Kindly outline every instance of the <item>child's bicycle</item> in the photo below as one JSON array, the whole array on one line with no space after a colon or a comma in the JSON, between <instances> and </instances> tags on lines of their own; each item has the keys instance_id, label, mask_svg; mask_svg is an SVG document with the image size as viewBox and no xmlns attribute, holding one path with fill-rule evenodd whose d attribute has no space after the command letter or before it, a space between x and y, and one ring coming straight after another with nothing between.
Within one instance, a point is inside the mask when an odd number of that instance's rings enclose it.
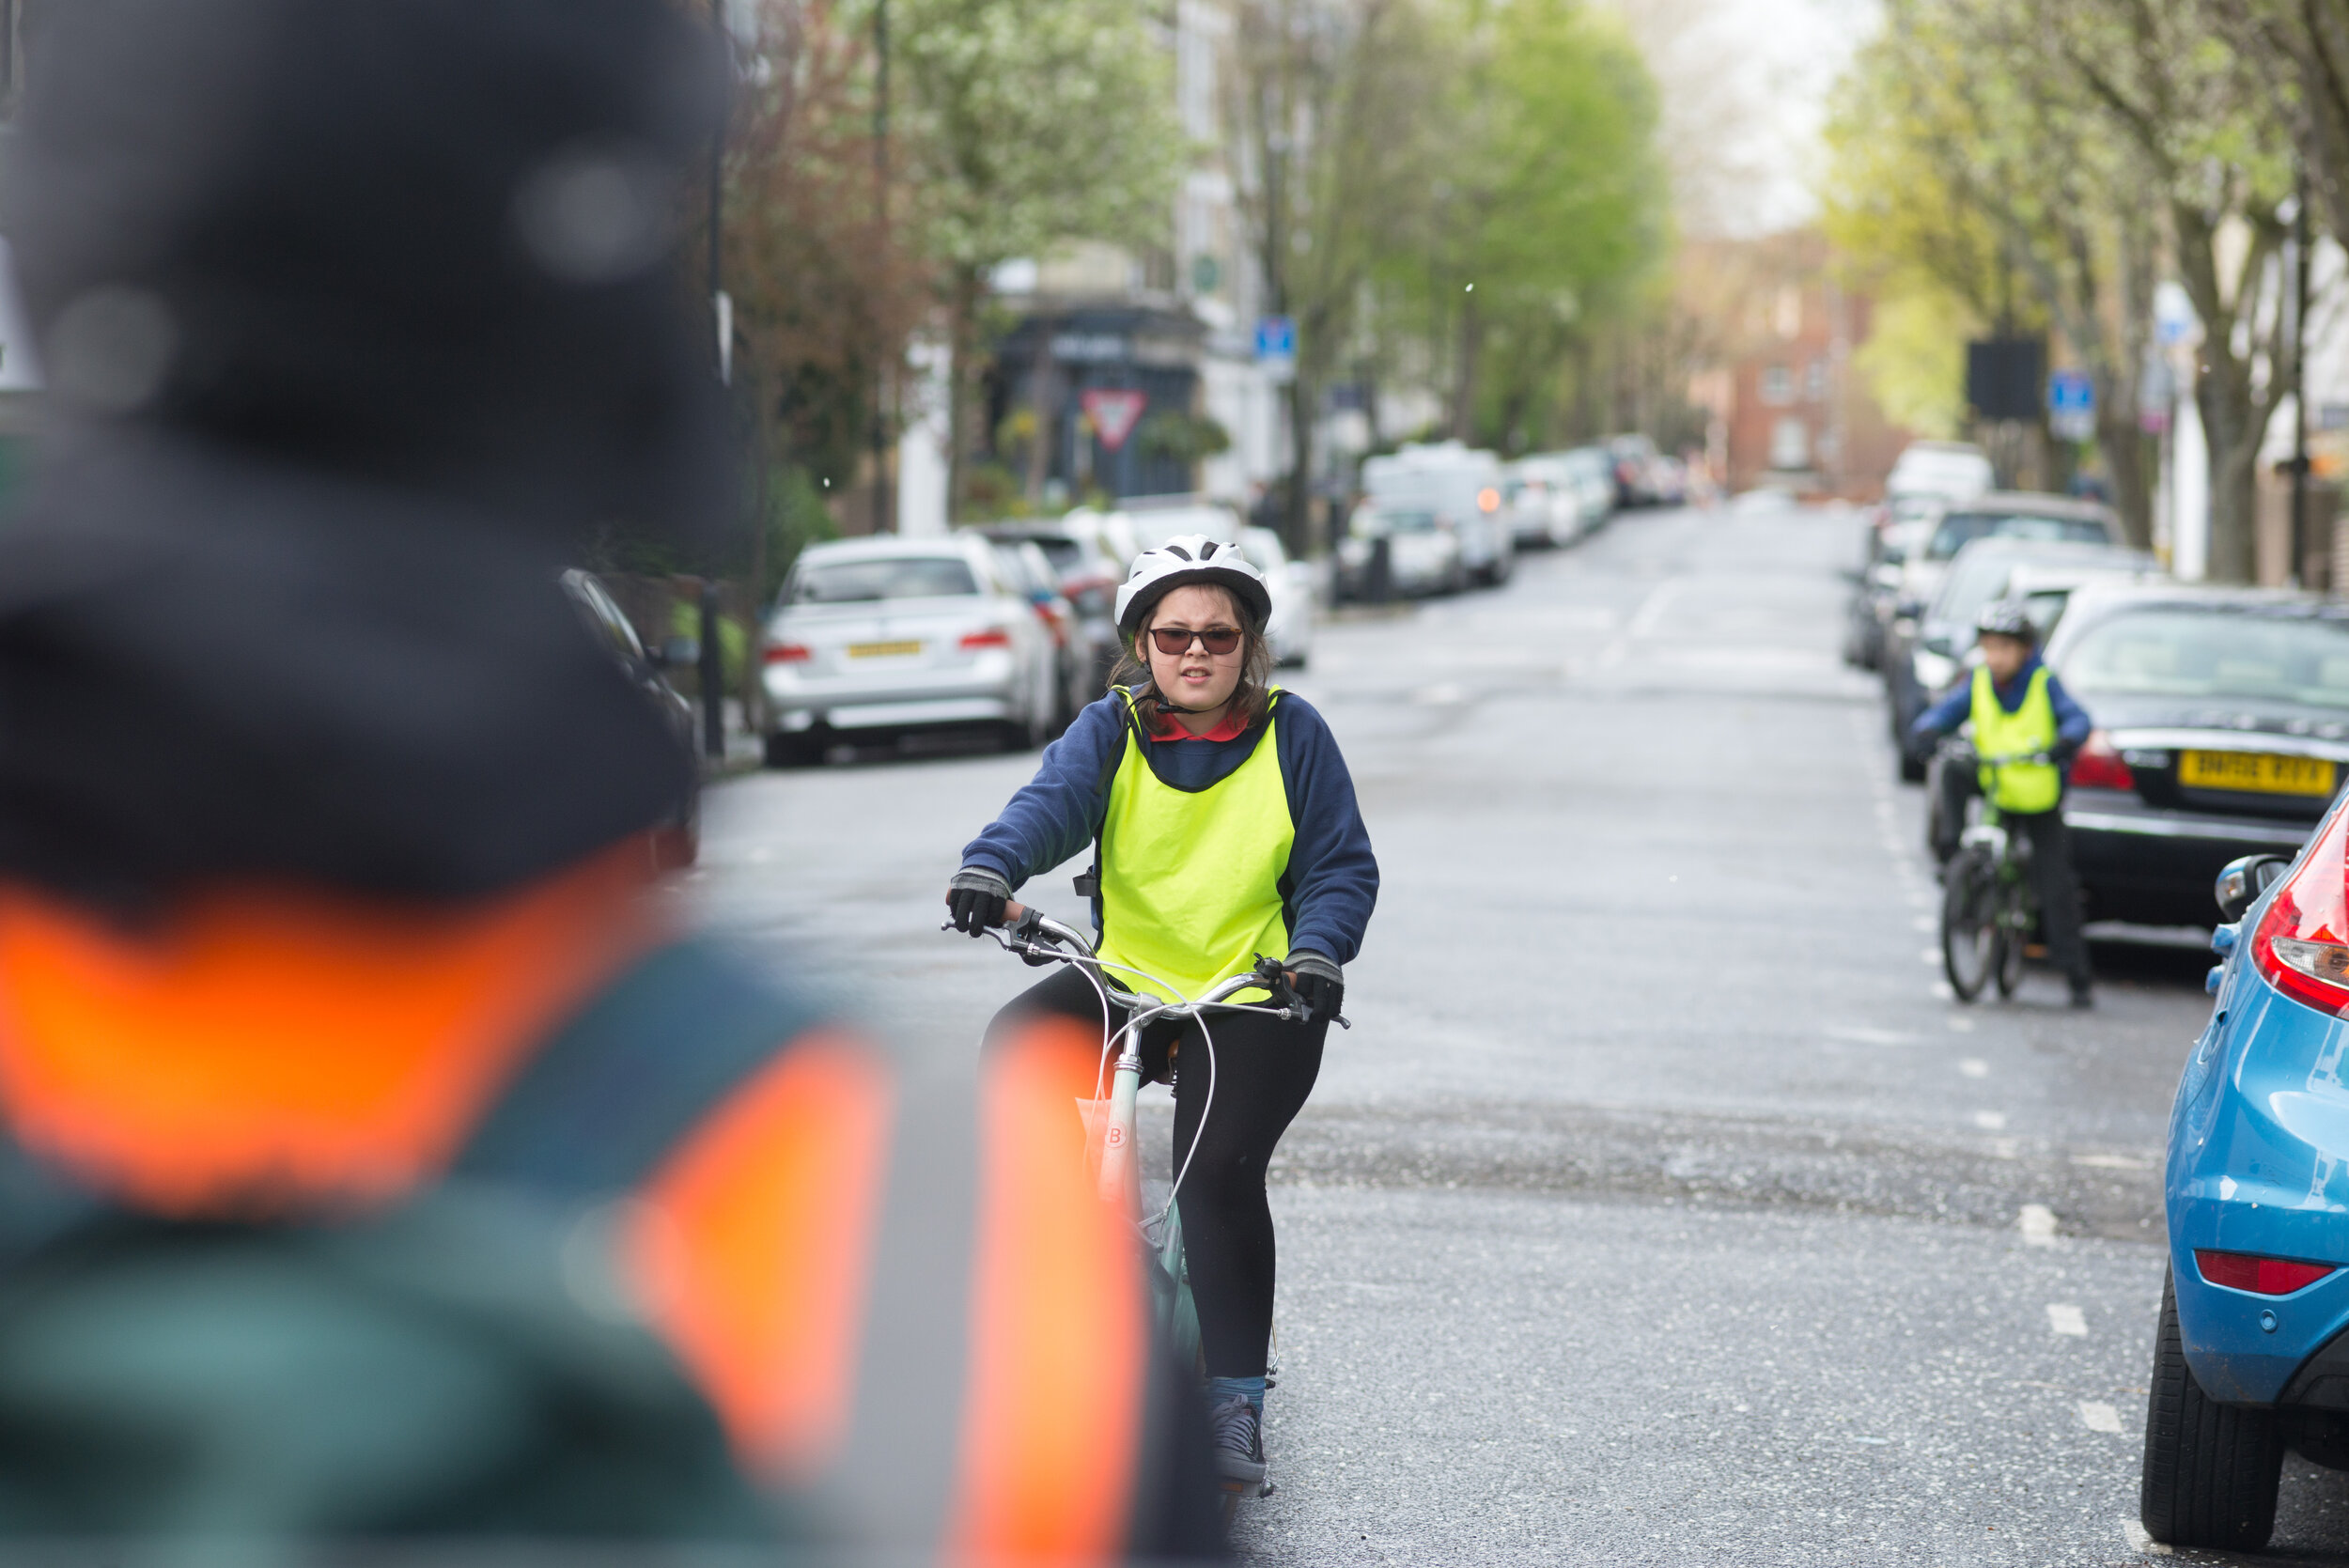
<instances>
[{"instance_id":1,"label":"child's bicycle","mask_svg":"<svg viewBox=\"0 0 2349 1568\"><path fill-rule=\"evenodd\" d=\"M2053 759L2045 752L1980 758L1969 765L1989 768L1992 782L1983 794L1981 818L1964 831L1959 848L1945 869L1941 924L1941 945L1945 973L1957 999L1971 1003L1993 982L2001 999L2011 997L2019 985L2026 946L2039 916L2031 875L2030 839L2012 831L1996 803L1998 776L2004 768L2020 764L2049 764ZM1942 766L1961 766L1956 757L1948 757Z\"/></svg>"},{"instance_id":2,"label":"child's bicycle","mask_svg":"<svg viewBox=\"0 0 2349 1568\"><path fill-rule=\"evenodd\" d=\"M1105 1021L1122 1008L1128 1016L1124 1025L1106 1029L1093 1096L1077 1104L1087 1133L1088 1164L1102 1201L1118 1204L1133 1222L1148 1261L1154 1310L1180 1364L1204 1379L1198 1319L1185 1264L1177 1197L1213 1106L1216 1058L1207 1013L1249 1011L1302 1019L1309 1012L1291 987L1279 960L1259 955L1253 968L1219 981L1198 999L1173 1001L1103 983L1104 970L1119 970L1175 997L1176 988L1146 972L1099 957L1081 934L1030 907L1010 903L1003 926L990 931L1001 946L1032 964L1062 962L1087 973L1102 1001ZM1205 1050L1207 1089L1190 1147L1176 1170L1166 1203L1155 1215L1144 1217L1136 1145L1136 1109L1142 1071L1141 1038L1147 1025L1179 1017L1196 1022ZM1244 1496L1266 1497L1275 1489L1268 1474L1257 1481L1223 1480L1222 1516L1228 1525ZM1235 1002L1228 999L1252 988L1270 993L1268 1002Z\"/></svg>"}]
</instances>

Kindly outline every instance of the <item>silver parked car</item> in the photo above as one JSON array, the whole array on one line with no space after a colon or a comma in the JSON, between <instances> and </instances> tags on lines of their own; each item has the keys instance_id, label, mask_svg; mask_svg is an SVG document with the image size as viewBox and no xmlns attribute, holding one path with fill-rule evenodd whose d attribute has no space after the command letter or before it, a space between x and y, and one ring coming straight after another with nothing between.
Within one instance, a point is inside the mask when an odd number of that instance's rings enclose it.
<instances>
[{"instance_id":1,"label":"silver parked car","mask_svg":"<svg viewBox=\"0 0 2349 1568\"><path fill-rule=\"evenodd\" d=\"M1271 613L1265 631L1279 666L1304 667L1310 660L1317 602L1316 574L1311 563L1290 559L1277 532L1251 525L1242 531L1240 542L1245 558L1263 573L1271 598Z\"/></svg>"},{"instance_id":2,"label":"silver parked car","mask_svg":"<svg viewBox=\"0 0 2349 1568\"><path fill-rule=\"evenodd\" d=\"M1373 591L1371 579L1376 542L1382 537L1388 541L1392 592L1402 597L1460 592L1468 580L1458 535L1448 517L1427 509L1390 509L1366 502L1357 505L1337 552L1338 582L1343 597L1363 598Z\"/></svg>"},{"instance_id":3,"label":"silver parked car","mask_svg":"<svg viewBox=\"0 0 2349 1568\"><path fill-rule=\"evenodd\" d=\"M878 538L834 541L808 546L796 563L767 625L761 662L769 709L767 756L777 767L816 760L831 743L891 741L911 732L946 728L987 729L1019 746L1040 745L1056 719L1061 699L1054 636L987 538L969 535L937 539Z\"/></svg>"}]
</instances>

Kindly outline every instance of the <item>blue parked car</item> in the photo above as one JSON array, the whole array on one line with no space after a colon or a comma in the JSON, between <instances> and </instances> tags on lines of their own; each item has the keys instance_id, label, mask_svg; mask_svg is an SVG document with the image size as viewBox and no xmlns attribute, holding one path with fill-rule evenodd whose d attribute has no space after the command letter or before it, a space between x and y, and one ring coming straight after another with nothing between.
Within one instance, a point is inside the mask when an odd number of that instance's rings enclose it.
<instances>
[{"instance_id":1,"label":"blue parked car","mask_svg":"<svg viewBox=\"0 0 2349 1568\"><path fill-rule=\"evenodd\" d=\"M2165 1185L2170 1267L2157 1332L2142 1475L2141 1521L2153 1538L2172 1545L2257 1550L2273 1531L2281 1456L2288 1448L2323 1466L2349 1470L2349 1083L2343 1077L2349 1007L2349 794L2337 800L2297 858L2248 855L2221 872L2217 889L2222 919L2212 944L2226 958L2212 975L2217 1004L2184 1071L2170 1122Z\"/></svg>"}]
</instances>

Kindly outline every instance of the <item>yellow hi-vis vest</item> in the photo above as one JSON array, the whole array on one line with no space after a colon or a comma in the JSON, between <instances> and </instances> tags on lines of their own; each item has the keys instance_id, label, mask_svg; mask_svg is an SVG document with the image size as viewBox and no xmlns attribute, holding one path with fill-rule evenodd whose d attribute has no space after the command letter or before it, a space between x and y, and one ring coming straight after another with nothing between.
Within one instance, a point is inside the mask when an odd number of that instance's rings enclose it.
<instances>
[{"instance_id":1,"label":"yellow hi-vis vest","mask_svg":"<svg viewBox=\"0 0 2349 1568\"><path fill-rule=\"evenodd\" d=\"M1100 955L1133 970L1106 969L1106 977L1130 989L1162 996L1170 986L1185 1000L1195 999L1221 980L1252 967L1257 955L1285 959L1289 948L1280 887L1295 837L1271 710L1280 693L1269 693L1266 728L1248 759L1221 781L1197 793L1179 790L1159 781L1142 751L1132 691L1120 688L1128 717L1124 751L1110 787L1099 849ZM1268 993L1252 988L1232 1000L1262 1001Z\"/></svg>"},{"instance_id":2,"label":"yellow hi-vis vest","mask_svg":"<svg viewBox=\"0 0 2349 1568\"><path fill-rule=\"evenodd\" d=\"M1997 697L1989 669L1979 665L1973 673L1970 714L1976 755L1983 759L2050 752L2058 740L2058 724L2048 693L2049 671L2043 665L2034 672L2022 702L2013 714L2006 711ZM1982 789L2001 811L2027 814L2042 813L2054 809L2061 796L2060 769L2048 763L2009 763L1997 770L1995 791L1993 768L1981 766L1978 776Z\"/></svg>"}]
</instances>

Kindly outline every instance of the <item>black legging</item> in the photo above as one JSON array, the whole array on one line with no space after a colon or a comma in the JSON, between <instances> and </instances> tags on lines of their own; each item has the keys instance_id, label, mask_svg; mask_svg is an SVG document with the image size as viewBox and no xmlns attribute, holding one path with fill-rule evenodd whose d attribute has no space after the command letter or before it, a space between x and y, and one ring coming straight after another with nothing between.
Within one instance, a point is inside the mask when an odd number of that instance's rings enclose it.
<instances>
[{"instance_id":1,"label":"black legging","mask_svg":"<svg viewBox=\"0 0 2349 1568\"><path fill-rule=\"evenodd\" d=\"M2030 842L2033 877L2049 963L2077 987L2091 983L2092 969L2081 933L2080 890L2072 861L2067 829L2060 808L2040 813L2004 812L2003 819L2024 832ZM1933 825L1936 855L1946 863L1955 854L1965 825L1968 800L1981 793L1978 768L1962 759L1945 758L1939 765L1939 802Z\"/></svg>"},{"instance_id":2,"label":"black legging","mask_svg":"<svg viewBox=\"0 0 2349 1568\"><path fill-rule=\"evenodd\" d=\"M1215 1062L1214 1103L1179 1196L1185 1251L1208 1376L1261 1376L1267 1370L1275 1280L1275 1235L1264 1183L1269 1157L1288 1125L1305 1102L1317 1077L1327 1020L1300 1024L1252 1013L1211 1015ZM1208 1087L1207 1063L1194 1025L1172 1020L1144 1029L1142 1046L1145 1083L1167 1078L1169 1046L1180 1038L1172 1159L1178 1168L1190 1145ZM1085 975L1065 967L1006 1005L989 1027L991 1039L1040 1015L1065 1015L1096 1031L1103 1025L1103 1005Z\"/></svg>"}]
</instances>

